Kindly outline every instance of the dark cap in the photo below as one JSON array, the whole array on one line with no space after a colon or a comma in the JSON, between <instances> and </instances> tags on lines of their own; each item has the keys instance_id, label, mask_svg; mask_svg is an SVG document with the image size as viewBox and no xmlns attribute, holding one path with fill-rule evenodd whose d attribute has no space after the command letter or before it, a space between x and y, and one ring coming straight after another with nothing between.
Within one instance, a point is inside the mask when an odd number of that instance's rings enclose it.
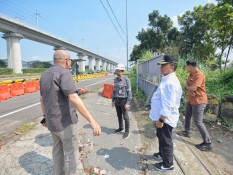
<instances>
[{"instance_id":1,"label":"dark cap","mask_svg":"<svg viewBox=\"0 0 233 175\"><path fill-rule=\"evenodd\" d=\"M186 60L186 65L190 65L194 67L198 66L197 65L196 61L194 60L188 60L187 62Z\"/></svg>"},{"instance_id":2,"label":"dark cap","mask_svg":"<svg viewBox=\"0 0 233 175\"><path fill-rule=\"evenodd\" d=\"M166 55L164 55L163 60L160 62L156 64L161 65L172 63L173 63L177 64L178 60L178 59L172 56Z\"/></svg>"}]
</instances>

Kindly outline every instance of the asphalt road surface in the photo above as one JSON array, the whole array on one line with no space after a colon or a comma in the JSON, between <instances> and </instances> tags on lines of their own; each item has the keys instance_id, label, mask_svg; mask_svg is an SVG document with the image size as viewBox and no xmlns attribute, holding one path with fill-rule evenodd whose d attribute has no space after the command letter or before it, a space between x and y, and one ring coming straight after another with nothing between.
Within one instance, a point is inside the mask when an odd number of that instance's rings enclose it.
<instances>
[{"instance_id":1,"label":"asphalt road surface","mask_svg":"<svg viewBox=\"0 0 233 175\"><path fill-rule=\"evenodd\" d=\"M42 113L40 107L39 96L40 98L39 92L35 92L35 93L26 94L21 96L14 97L4 101L0 102L0 137L7 134L11 132L23 123L32 121L42 116ZM109 76L96 78L94 79L90 79L79 81L76 85L77 89L82 87L86 87L90 90L94 90L98 89L102 87L104 83L113 83L113 79L114 77L115 76L111 75Z\"/></svg>"}]
</instances>

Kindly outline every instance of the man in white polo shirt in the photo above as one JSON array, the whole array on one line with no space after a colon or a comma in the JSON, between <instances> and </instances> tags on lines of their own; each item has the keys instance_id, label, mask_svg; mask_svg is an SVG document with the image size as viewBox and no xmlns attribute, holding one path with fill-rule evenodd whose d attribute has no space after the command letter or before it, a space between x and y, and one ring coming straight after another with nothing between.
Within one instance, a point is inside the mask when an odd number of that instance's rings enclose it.
<instances>
[{"instance_id":1,"label":"man in white polo shirt","mask_svg":"<svg viewBox=\"0 0 233 175\"><path fill-rule=\"evenodd\" d=\"M155 123L157 130L157 135L159 143L159 152L154 154L155 159L163 162L155 163L155 168L160 171L170 171L174 169L173 162L173 149L172 132L173 128L177 126L177 124L179 117L179 112L180 102L182 94L182 88L178 79L176 75L175 71L177 67L177 59L173 57L165 54L163 60L157 65L161 65L161 74L163 75L162 80L152 98L151 102L151 106L150 117Z\"/></svg>"}]
</instances>

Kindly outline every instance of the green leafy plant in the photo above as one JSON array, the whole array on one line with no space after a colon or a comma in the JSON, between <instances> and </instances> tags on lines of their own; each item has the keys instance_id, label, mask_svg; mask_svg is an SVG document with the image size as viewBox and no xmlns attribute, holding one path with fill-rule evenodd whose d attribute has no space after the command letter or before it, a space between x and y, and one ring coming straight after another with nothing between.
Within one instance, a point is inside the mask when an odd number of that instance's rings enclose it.
<instances>
[{"instance_id":1,"label":"green leafy plant","mask_svg":"<svg viewBox=\"0 0 233 175\"><path fill-rule=\"evenodd\" d=\"M13 74L13 69L9 68L0 68L0 75L9 75Z\"/></svg>"},{"instance_id":2,"label":"green leafy plant","mask_svg":"<svg viewBox=\"0 0 233 175\"><path fill-rule=\"evenodd\" d=\"M27 73L42 73L48 69L45 68L24 68L26 69L22 69L22 70L24 74Z\"/></svg>"}]
</instances>

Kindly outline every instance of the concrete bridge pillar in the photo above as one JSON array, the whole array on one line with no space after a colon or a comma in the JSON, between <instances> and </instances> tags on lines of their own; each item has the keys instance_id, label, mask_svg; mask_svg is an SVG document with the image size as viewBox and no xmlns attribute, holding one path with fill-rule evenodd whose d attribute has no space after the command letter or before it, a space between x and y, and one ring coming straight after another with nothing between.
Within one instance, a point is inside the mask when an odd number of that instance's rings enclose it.
<instances>
[{"instance_id":1,"label":"concrete bridge pillar","mask_svg":"<svg viewBox=\"0 0 233 175\"><path fill-rule=\"evenodd\" d=\"M110 64L111 63L107 62L107 71L110 71Z\"/></svg>"},{"instance_id":2,"label":"concrete bridge pillar","mask_svg":"<svg viewBox=\"0 0 233 175\"><path fill-rule=\"evenodd\" d=\"M85 72L85 61L87 60L83 59L85 56L83 53L78 53L78 60L77 60L79 64L79 71L81 72Z\"/></svg>"},{"instance_id":3,"label":"concrete bridge pillar","mask_svg":"<svg viewBox=\"0 0 233 175\"><path fill-rule=\"evenodd\" d=\"M96 60L96 71L99 71L100 69L100 59L98 58L94 59Z\"/></svg>"},{"instance_id":4,"label":"concrete bridge pillar","mask_svg":"<svg viewBox=\"0 0 233 175\"><path fill-rule=\"evenodd\" d=\"M89 64L89 70L95 71L94 70L94 65L93 60L94 62L94 57L90 56L88 56Z\"/></svg>"},{"instance_id":5,"label":"concrete bridge pillar","mask_svg":"<svg viewBox=\"0 0 233 175\"><path fill-rule=\"evenodd\" d=\"M7 54L8 64L8 68L12 68L15 74L16 73L22 73L22 63L20 47L20 39L24 38L23 37L23 35L16 33L12 33L8 34L4 34L2 38L4 38L6 40L7 46Z\"/></svg>"},{"instance_id":6,"label":"concrete bridge pillar","mask_svg":"<svg viewBox=\"0 0 233 175\"><path fill-rule=\"evenodd\" d=\"M113 69L113 64L111 62L110 67L111 72Z\"/></svg>"},{"instance_id":7,"label":"concrete bridge pillar","mask_svg":"<svg viewBox=\"0 0 233 175\"><path fill-rule=\"evenodd\" d=\"M102 60L102 70L105 71L106 71L106 61Z\"/></svg>"}]
</instances>

